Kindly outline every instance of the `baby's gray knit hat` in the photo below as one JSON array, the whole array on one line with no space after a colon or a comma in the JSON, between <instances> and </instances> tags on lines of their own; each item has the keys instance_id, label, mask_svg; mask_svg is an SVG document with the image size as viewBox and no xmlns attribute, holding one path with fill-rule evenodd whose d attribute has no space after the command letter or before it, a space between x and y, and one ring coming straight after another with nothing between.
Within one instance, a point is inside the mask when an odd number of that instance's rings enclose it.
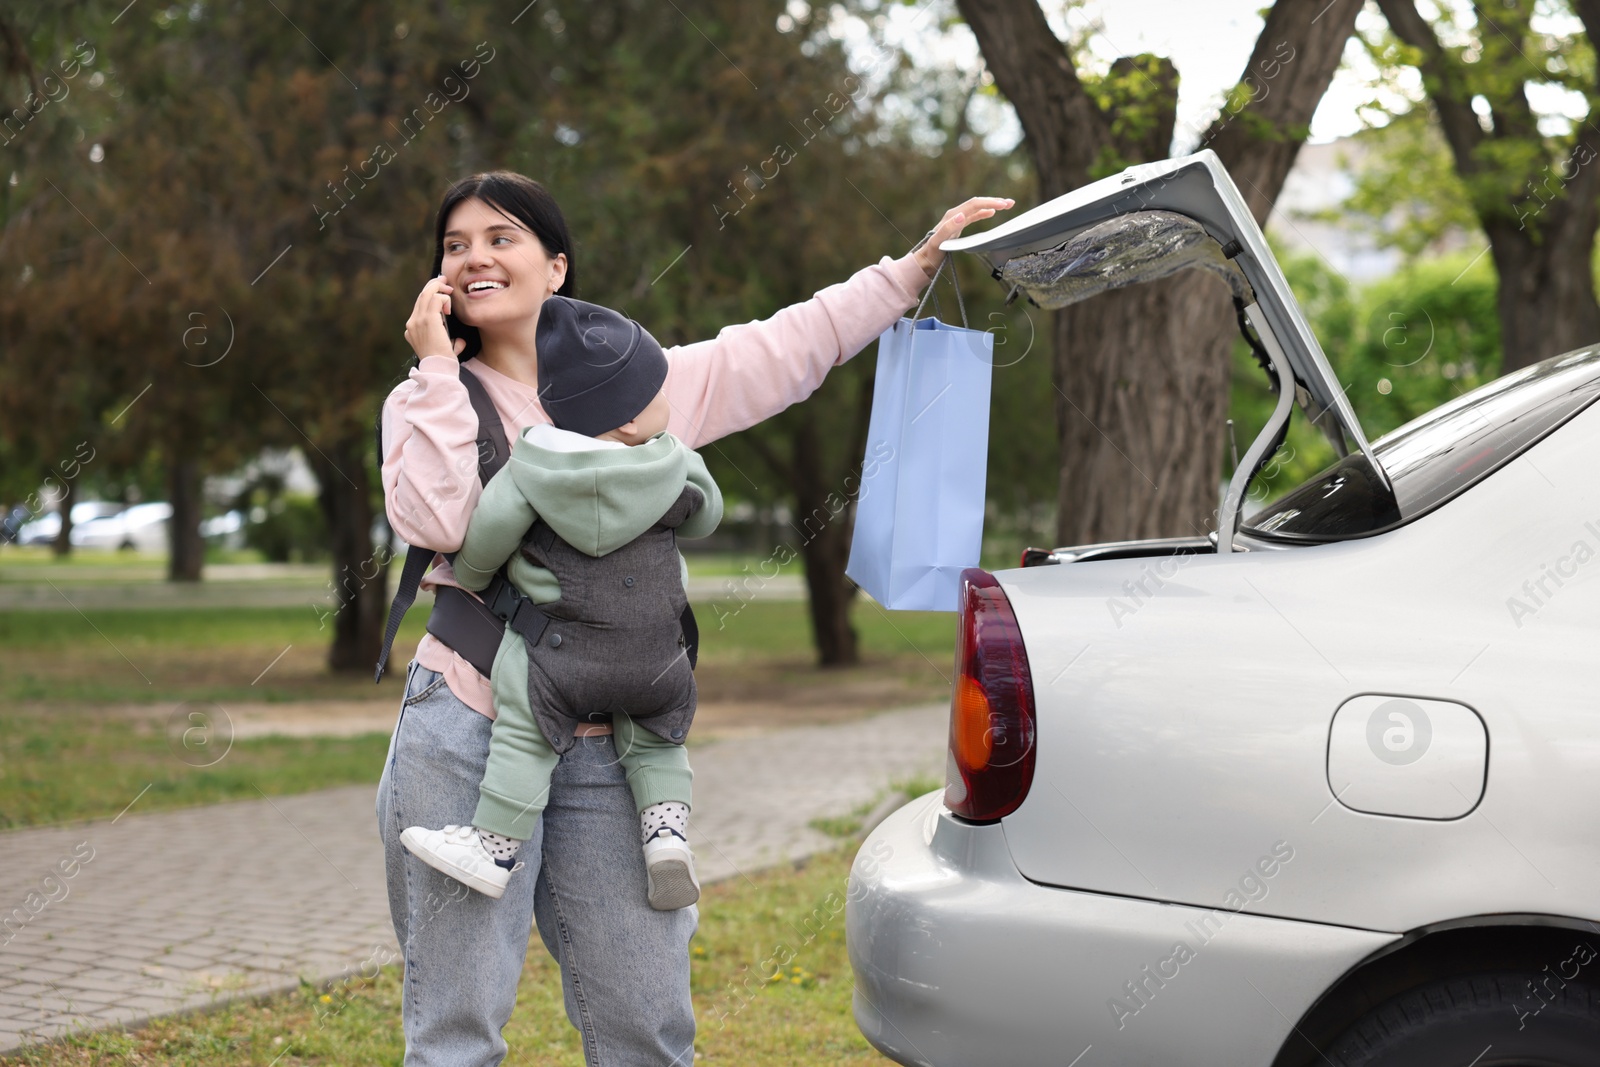
<instances>
[{"instance_id":1,"label":"baby's gray knit hat","mask_svg":"<svg viewBox=\"0 0 1600 1067\"><path fill-rule=\"evenodd\" d=\"M557 427L593 437L624 425L644 410L660 390L667 373L667 361L661 346L641 325L611 309L575 299L552 295L543 302L536 327L538 394L546 412Z\"/></svg>"}]
</instances>

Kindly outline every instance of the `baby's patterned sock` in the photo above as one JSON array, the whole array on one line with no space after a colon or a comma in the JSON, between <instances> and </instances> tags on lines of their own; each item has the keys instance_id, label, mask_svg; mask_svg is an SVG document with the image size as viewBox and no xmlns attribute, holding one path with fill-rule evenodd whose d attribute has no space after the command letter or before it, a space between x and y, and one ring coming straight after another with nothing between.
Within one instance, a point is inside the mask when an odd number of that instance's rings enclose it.
<instances>
[{"instance_id":1,"label":"baby's patterned sock","mask_svg":"<svg viewBox=\"0 0 1600 1067\"><path fill-rule=\"evenodd\" d=\"M649 841L663 827L670 829L680 837L686 839L687 822L689 813L689 806L679 802L668 801L655 804L647 807L640 813L642 837L643 841Z\"/></svg>"},{"instance_id":2,"label":"baby's patterned sock","mask_svg":"<svg viewBox=\"0 0 1600 1067\"><path fill-rule=\"evenodd\" d=\"M523 842L478 827L477 835L497 865L510 870L514 865L514 855Z\"/></svg>"}]
</instances>

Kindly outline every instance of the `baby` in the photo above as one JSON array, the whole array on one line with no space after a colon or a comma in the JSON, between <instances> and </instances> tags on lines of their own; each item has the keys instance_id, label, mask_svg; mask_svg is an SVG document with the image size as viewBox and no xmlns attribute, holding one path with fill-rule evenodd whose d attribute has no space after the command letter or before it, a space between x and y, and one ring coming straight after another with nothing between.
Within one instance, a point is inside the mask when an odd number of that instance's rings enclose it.
<instances>
[{"instance_id":1,"label":"baby","mask_svg":"<svg viewBox=\"0 0 1600 1067\"><path fill-rule=\"evenodd\" d=\"M485 487L452 568L464 589L486 590L485 602L516 607L490 671L496 717L473 826L408 827L400 838L409 851L431 866L494 898L503 896L521 843L533 837L559 756L573 747L585 724L608 723L639 813L650 904L659 911L687 907L700 897L686 835L692 775L683 745L696 705L696 688L680 620L685 612L687 571L675 539L705 537L715 529L724 510L720 492L698 455L666 430L670 408L662 392L668 364L660 345L637 323L598 305L552 295L543 304L536 329L540 402L553 424L529 427L517 438L507 464Z\"/></svg>"}]
</instances>

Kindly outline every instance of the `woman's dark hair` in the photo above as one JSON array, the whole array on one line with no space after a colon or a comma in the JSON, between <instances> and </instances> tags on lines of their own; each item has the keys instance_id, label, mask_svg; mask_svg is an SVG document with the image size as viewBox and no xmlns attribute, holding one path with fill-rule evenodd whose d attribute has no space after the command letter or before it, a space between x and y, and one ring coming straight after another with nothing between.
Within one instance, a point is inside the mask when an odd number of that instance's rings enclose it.
<instances>
[{"instance_id":1,"label":"woman's dark hair","mask_svg":"<svg viewBox=\"0 0 1600 1067\"><path fill-rule=\"evenodd\" d=\"M508 170L476 174L459 180L447 190L437 215L434 256L430 278L439 276L442 267L444 234L451 211L464 200L475 198L483 201L518 222L536 235L549 257L564 253L568 259L566 273L557 295L576 297L576 273L575 252L565 219L553 196L538 182ZM478 328L463 324L451 313L446 320L450 339L464 338L466 346L459 358L464 361L474 357L482 350Z\"/></svg>"}]
</instances>

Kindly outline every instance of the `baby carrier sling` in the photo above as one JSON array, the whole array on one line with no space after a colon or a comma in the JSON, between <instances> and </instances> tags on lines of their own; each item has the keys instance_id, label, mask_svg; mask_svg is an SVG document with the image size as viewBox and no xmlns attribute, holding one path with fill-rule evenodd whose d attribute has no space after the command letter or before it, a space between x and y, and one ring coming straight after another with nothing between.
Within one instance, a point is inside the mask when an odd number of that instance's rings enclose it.
<instances>
[{"instance_id":1,"label":"baby carrier sling","mask_svg":"<svg viewBox=\"0 0 1600 1067\"><path fill-rule=\"evenodd\" d=\"M706 503L699 488L685 484L670 507L646 530L604 556L592 556L571 545L541 518L534 522L520 549L526 560L554 574L560 589L558 599L535 606L543 619L521 632L527 655L527 691L534 719L555 753L566 753L575 743L575 729L580 722L610 723L614 715L624 715L668 743L683 743L696 708L696 688L680 623L687 604L676 543L676 529Z\"/></svg>"},{"instance_id":2,"label":"baby carrier sling","mask_svg":"<svg viewBox=\"0 0 1600 1067\"><path fill-rule=\"evenodd\" d=\"M427 629L488 678L495 656L508 625L532 644L538 643L551 619L507 579L502 565L478 599L454 586L438 586ZM459 374L478 420L477 451L480 483L485 485L509 459L511 449L498 414L481 382L462 364ZM414 602L423 576L437 551L410 544L390 611L373 679L380 681L403 616ZM691 607L686 600L680 619L682 641L691 670L697 661L698 627ZM375 428L380 467L383 455L381 410ZM532 547L534 530L523 546ZM454 553L442 553L453 562Z\"/></svg>"}]
</instances>

